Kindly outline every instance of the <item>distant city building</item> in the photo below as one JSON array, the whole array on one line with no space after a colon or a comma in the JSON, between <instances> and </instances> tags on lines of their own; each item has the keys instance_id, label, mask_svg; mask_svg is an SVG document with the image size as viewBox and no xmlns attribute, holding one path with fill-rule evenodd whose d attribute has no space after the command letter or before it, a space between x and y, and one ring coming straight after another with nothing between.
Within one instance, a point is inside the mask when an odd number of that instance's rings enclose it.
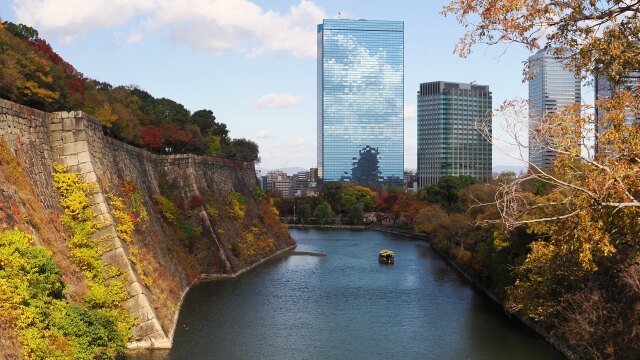
<instances>
[{"instance_id":1,"label":"distant city building","mask_svg":"<svg viewBox=\"0 0 640 360\"><path fill-rule=\"evenodd\" d=\"M635 71L626 73L619 85L615 86L603 76L595 76L595 98L596 102L601 99L612 98L616 91L637 91L640 87L640 72ZM596 106L595 112L596 118L596 122L595 126L596 130L596 152L598 151L597 144L598 135L607 130L607 124L603 122L604 110L600 109ZM625 123L630 126L636 123L640 124L640 113L628 113Z\"/></svg>"},{"instance_id":2,"label":"distant city building","mask_svg":"<svg viewBox=\"0 0 640 360\"><path fill-rule=\"evenodd\" d=\"M266 179L266 189L271 190L279 191L285 198L291 196L291 181L288 176L284 171L280 170L272 170L267 172Z\"/></svg>"},{"instance_id":3,"label":"distant city building","mask_svg":"<svg viewBox=\"0 0 640 360\"><path fill-rule=\"evenodd\" d=\"M268 181L268 177L265 175L266 176L261 176L258 178L260 187L262 190L266 190L269 189Z\"/></svg>"},{"instance_id":4,"label":"distant city building","mask_svg":"<svg viewBox=\"0 0 640 360\"><path fill-rule=\"evenodd\" d=\"M301 196L306 195L309 189L310 181L310 171L301 171L292 176L292 196Z\"/></svg>"},{"instance_id":5,"label":"distant city building","mask_svg":"<svg viewBox=\"0 0 640 360\"><path fill-rule=\"evenodd\" d=\"M313 182L318 183L319 181L318 172L318 168L310 168L310 182Z\"/></svg>"},{"instance_id":6,"label":"distant city building","mask_svg":"<svg viewBox=\"0 0 640 360\"><path fill-rule=\"evenodd\" d=\"M555 112L568 105L581 102L581 80L572 69L565 68L566 62L563 58L554 55L554 49L546 47L540 50L529 58L529 66L535 75L529 82L529 162L542 169L549 168L553 163L556 153L541 146L534 140L540 136L536 135L542 121L547 114Z\"/></svg>"},{"instance_id":7,"label":"distant city building","mask_svg":"<svg viewBox=\"0 0 640 360\"><path fill-rule=\"evenodd\" d=\"M402 185L404 160L404 23L399 21L326 19L318 27L317 35L318 61L317 71L318 79L318 151L318 177L322 182L349 181L365 185L388 183Z\"/></svg>"},{"instance_id":8,"label":"distant city building","mask_svg":"<svg viewBox=\"0 0 640 360\"><path fill-rule=\"evenodd\" d=\"M489 86L469 83L459 83L438 81L420 84L417 99L418 108L417 113L418 139L418 166L417 175L419 188L437 183L442 176L450 176L469 175L485 182L491 180L492 168L492 149L491 140L487 139L476 127L478 120L491 125L492 107L492 94L489 90Z\"/></svg>"},{"instance_id":9,"label":"distant city building","mask_svg":"<svg viewBox=\"0 0 640 360\"><path fill-rule=\"evenodd\" d=\"M316 196L318 193L319 187L319 183L318 168L311 168L310 171L309 193L310 196Z\"/></svg>"},{"instance_id":10,"label":"distant city building","mask_svg":"<svg viewBox=\"0 0 640 360\"><path fill-rule=\"evenodd\" d=\"M405 192L413 192L417 191L418 188L417 183L417 175L412 171L404 171L404 188Z\"/></svg>"},{"instance_id":11,"label":"distant city building","mask_svg":"<svg viewBox=\"0 0 640 360\"><path fill-rule=\"evenodd\" d=\"M271 189L278 192L285 198L289 198L293 196L292 191L292 183L291 179L287 177L288 178L273 180Z\"/></svg>"}]
</instances>

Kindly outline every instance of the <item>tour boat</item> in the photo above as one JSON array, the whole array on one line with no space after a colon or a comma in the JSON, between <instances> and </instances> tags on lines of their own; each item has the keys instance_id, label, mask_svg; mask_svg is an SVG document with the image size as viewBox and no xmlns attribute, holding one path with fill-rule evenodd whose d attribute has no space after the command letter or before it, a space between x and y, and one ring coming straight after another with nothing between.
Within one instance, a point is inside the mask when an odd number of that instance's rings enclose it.
<instances>
[{"instance_id":1,"label":"tour boat","mask_svg":"<svg viewBox=\"0 0 640 360\"><path fill-rule=\"evenodd\" d=\"M383 250L379 252L379 256L378 258L380 263L387 264L394 264L394 259L395 255L394 252L386 249Z\"/></svg>"}]
</instances>

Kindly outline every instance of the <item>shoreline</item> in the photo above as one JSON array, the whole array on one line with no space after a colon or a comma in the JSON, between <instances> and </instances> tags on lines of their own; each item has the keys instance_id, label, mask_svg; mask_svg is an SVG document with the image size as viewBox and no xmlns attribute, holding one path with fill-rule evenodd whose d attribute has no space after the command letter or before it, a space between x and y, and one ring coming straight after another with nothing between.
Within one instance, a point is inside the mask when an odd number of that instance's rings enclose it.
<instances>
[{"instance_id":1,"label":"shoreline","mask_svg":"<svg viewBox=\"0 0 640 360\"><path fill-rule=\"evenodd\" d=\"M384 226L352 225L348 226L322 225L290 225L290 228L300 229L311 228L337 229L358 230L369 230L383 232L407 237L428 242L435 251L463 277L474 288L500 306L504 309L504 303L491 291L480 283L454 261L442 250L435 245L428 234L421 234L410 231L400 231L393 229L385 228ZM578 359L567 346L561 343L555 338L545 329L531 320L518 313L506 314L512 316L518 320L540 336L568 359Z\"/></svg>"},{"instance_id":2,"label":"shoreline","mask_svg":"<svg viewBox=\"0 0 640 360\"><path fill-rule=\"evenodd\" d=\"M254 263L231 274L200 274L182 293L175 312L173 326L171 330L168 334L168 343L166 346L130 347L127 343L127 348L125 353L132 353L144 351L168 351L172 348L175 332L177 328L179 316L186 296L187 294L193 287L206 282L231 279L235 278L281 255L296 248L298 244L295 244L278 251Z\"/></svg>"}]
</instances>

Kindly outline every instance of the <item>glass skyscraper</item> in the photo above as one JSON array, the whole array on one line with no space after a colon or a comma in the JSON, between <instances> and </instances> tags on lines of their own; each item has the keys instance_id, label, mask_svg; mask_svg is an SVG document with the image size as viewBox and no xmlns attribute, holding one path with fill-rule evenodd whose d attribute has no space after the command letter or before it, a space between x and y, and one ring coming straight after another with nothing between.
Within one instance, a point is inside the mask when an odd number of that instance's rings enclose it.
<instances>
[{"instance_id":1,"label":"glass skyscraper","mask_svg":"<svg viewBox=\"0 0 640 360\"><path fill-rule=\"evenodd\" d=\"M492 94L489 90L489 86L464 83L438 81L420 84L417 99L418 108L417 115L418 137L418 165L417 174L419 187L437 183L441 177L467 175L472 176L483 182L491 181L492 171L492 155L491 134ZM488 133L483 135L475 125L479 122L489 124Z\"/></svg>"},{"instance_id":2,"label":"glass skyscraper","mask_svg":"<svg viewBox=\"0 0 640 360\"><path fill-rule=\"evenodd\" d=\"M317 121L318 127L318 173L323 182L350 181L364 185L373 185L387 183L402 185L404 161L404 23L400 21L325 19L318 27L317 35L318 57L317 73L318 77L318 117Z\"/></svg>"},{"instance_id":3,"label":"glass skyscraper","mask_svg":"<svg viewBox=\"0 0 640 360\"><path fill-rule=\"evenodd\" d=\"M638 91L640 88L640 72L636 71L630 71L625 74L618 85L614 86L605 76L595 76L595 98L596 102L601 99L612 98L616 91ZM600 109L596 106L595 111L596 124L595 122L596 136L596 151L600 151L597 147L597 141L599 134L607 130L608 127L603 118L604 110ZM640 124L640 113L629 113L625 119L625 123L630 126L636 124Z\"/></svg>"},{"instance_id":4,"label":"glass skyscraper","mask_svg":"<svg viewBox=\"0 0 640 360\"><path fill-rule=\"evenodd\" d=\"M551 167L555 158L555 152L540 146L538 131L546 114L555 112L568 105L581 102L581 81L573 70L565 68L566 62L554 54L554 48L543 48L529 58L529 65L535 75L529 82L529 162L542 169Z\"/></svg>"}]
</instances>

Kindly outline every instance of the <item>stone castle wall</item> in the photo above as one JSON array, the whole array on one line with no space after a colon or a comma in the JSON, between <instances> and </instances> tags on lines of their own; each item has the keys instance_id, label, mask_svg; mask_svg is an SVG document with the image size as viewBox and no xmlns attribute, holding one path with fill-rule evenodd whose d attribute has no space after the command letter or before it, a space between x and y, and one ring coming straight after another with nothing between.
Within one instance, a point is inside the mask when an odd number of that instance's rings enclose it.
<instances>
[{"instance_id":1,"label":"stone castle wall","mask_svg":"<svg viewBox=\"0 0 640 360\"><path fill-rule=\"evenodd\" d=\"M138 183L147 208L153 207L152 196L159 193L159 176L166 176L183 191L196 196L202 191L224 195L232 191L246 190L256 185L254 164L217 158L192 155L156 155L105 136L99 121L79 111L46 113L0 99L0 137L6 141L25 169L42 204L49 209L61 209L53 182L52 172L54 163L59 163L81 174L84 182L97 182L98 190L93 199L93 210L97 220L107 225L95 234L96 241L109 234L113 239L113 249L103 255L103 262L115 265L127 274L130 297L126 304L131 314L138 318L139 324L132 329L133 339L129 346L133 348L165 348L171 346L174 319L161 321L154 306L153 297L137 275L134 264L130 262L128 245L118 237L107 199L115 184L121 184L125 179ZM157 257L165 256L163 242L168 243L167 235L163 230L157 215L150 211L150 222L155 226L147 226L146 235L160 243L155 246ZM204 226L218 249L218 257L224 261L229 272L233 270L203 208L199 210ZM183 275L175 278L179 288L185 290L191 284ZM171 273L180 274L179 269ZM169 268L176 265L166 264Z\"/></svg>"}]
</instances>

